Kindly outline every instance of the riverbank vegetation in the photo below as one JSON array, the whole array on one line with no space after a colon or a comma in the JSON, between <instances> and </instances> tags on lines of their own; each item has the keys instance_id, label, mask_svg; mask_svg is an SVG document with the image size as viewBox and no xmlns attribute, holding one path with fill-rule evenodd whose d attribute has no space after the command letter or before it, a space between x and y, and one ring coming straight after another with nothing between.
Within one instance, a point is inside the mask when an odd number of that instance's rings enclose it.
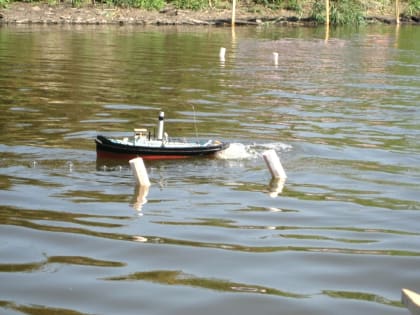
<instances>
[{"instance_id":1,"label":"riverbank vegetation","mask_svg":"<svg viewBox=\"0 0 420 315\"><path fill-rule=\"evenodd\" d=\"M361 24L371 17L393 16L396 9L396 5L398 5L399 16L408 18L416 22L420 22L420 0L329 0L329 23L333 25ZM0 7L7 7L15 3L47 4L51 6L68 5L77 8L81 8L89 6L111 8L136 8L154 11L160 11L169 8L177 10L207 11L221 9L227 10L232 8L232 0L26 0L22 1L8 0L0 0ZM266 10L287 12L298 19L304 19L313 21L315 23L321 24L327 22L326 11L326 0L238 0L238 5L244 7L249 11L254 11L255 15L262 14L262 10Z\"/></svg>"}]
</instances>

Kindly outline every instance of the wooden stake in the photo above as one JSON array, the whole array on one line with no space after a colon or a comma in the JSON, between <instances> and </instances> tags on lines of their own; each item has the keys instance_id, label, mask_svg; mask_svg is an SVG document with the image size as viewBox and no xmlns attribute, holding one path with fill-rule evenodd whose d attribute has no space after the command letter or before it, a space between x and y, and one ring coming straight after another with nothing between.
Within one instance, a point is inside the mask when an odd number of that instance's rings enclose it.
<instances>
[{"instance_id":1,"label":"wooden stake","mask_svg":"<svg viewBox=\"0 0 420 315\"><path fill-rule=\"evenodd\" d=\"M263 153L263 157L267 165L272 176L272 178L279 179L284 179L284 181L287 177L279 158L275 150L271 149L272 150L268 150Z\"/></svg>"},{"instance_id":2,"label":"wooden stake","mask_svg":"<svg viewBox=\"0 0 420 315\"><path fill-rule=\"evenodd\" d=\"M420 295L415 292L412 291L407 289L402 289L402 294L401 299L402 303L406 306L411 313L413 315L420 315Z\"/></svg>"},{"instance_id":3,"label":"wooden stake","mask_svg":"<svg viewBox=\"0 0 420 315\"><path fill-rule=\"evenodd\" d=\"M400 15L399 0L395 0L395 9L396 23L397 25L400 24Z\"/></svg>"},{"instance_id":4,"label":"wooden stake","mask_svg":"<svg viewBox=\"0 0 420 315\"><path fill-rule=\"evenodd\" d=\"M225 61L225 57L226 49L225 47L221 47L219 53L219 57L221 62L224 62Z\"/></svg>"},{"instance_id":5,"label":"wooden stake","mask_svg":"<svg viewBox=\"0 0 420 315\"><path fill-rule=\"evenodd\" d=\"M236 0L231 0L233 1L232 4L232 11L231 26L234 27L235 27L236 19Z\"/></svg>"},{"instance_id":6,"label":"wooden stake","mask_svg":"<svg viewBox=\"0 0 420 315\"><path fill-rule=\"evenodd\" d=\"M223 66L225 62L225 60L226 48L224 47L220 47L219 56L220 62Z\"/></svg>"},{"instance_id":7,"label":"wooden stake","mask_svg":"<svg viewBox=\"0 0 420 315\"><path fill-rule=\"evenodd\" d=\"M329 0L325 0L326 12L326 20L325 24L328 25L330 24L330 9Z\"/></svg>"},{"instance_id":8,"label":"wooden stake","mask_svg":"<svg viewBox=\"0 0 420 315\"><path fill-rule=\"evenodd\" d=\"M138 157L130 160L129 163L137 182L139 186L150 186L150 183L146 169L142 158Z\"/></svg>"},{"instance_id":9,"label":"wooden stake","mask_svg":"<svg viewBox=\"0 0 420 315\"><path fill-rule=\"evenodd\" d=\"M279 65L278 64L278 56L279 56L277 52L273 52L273 61L275 66Z\"/></svg>"}]
</instances>

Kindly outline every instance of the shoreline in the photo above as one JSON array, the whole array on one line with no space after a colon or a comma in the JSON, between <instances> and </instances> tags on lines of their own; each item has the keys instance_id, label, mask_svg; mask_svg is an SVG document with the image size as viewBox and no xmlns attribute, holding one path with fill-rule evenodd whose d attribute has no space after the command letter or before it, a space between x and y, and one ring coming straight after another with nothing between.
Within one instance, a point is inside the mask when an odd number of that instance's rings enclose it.
<instances>
[{"instance_id":1,"label":"shoreline","mask_svg":"<svg viewBox=\"0 0 420 315\"><path fill-rule=\"evenodd\" d=\"M198 11L182 10L169 7L159 11L149 11L141 9L131 8L110 7L101 4L78 7L72 7L71 4L63 3L58 4L16 2L10 4L5 8L0 9L0 25L17 24L58 25L180 25L231 26L231 9L210 9ZM239 7L236 11L236 25L261 25L268 24L290 26L313 26L320 25L306 15L298 17L295 12L284 10L271 10L264 8L259 8L257 14L246 7ZM396 24L395 17L388 15L377 16L373 15L365 18L367 24L379 23L390 24ZM401 17L400 24L420 24L420 17Z\"/></svg>"}]
</instances>

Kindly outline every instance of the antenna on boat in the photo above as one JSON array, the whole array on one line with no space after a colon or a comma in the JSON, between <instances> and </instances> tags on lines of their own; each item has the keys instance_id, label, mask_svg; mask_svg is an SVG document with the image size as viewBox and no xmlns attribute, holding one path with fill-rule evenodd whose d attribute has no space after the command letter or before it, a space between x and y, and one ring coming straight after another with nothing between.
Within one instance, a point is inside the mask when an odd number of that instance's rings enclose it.
<instances>
[{"instance_id":1,"label":"antenna on boat","mask_svg":"<svg viewBox=\"0 0 420 315\"><path fill-rule=\"evenodd\" d=\"M195 109L194 105L192 105L193 113L194 123L194 127L195 131L196 139L198 139L198 133L196 121L196 116Z\"/></svg>"}]
</instances>

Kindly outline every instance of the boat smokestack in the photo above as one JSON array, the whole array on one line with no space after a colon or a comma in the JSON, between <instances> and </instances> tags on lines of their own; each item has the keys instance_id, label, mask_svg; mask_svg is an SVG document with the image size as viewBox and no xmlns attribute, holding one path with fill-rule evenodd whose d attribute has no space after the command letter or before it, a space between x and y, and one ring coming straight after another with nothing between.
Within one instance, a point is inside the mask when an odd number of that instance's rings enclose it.
<instances>
[{"instance_id":1,"label":"boat smokestack","mask_svg":"<svg viewBox=\"0 0 420 315\"><path fill-rule=\"evenodd\" d=\"M164 128L164 112L161 111L159 114L159 118L158 131L158 135L157 139L159 140L163 140Z\"/></svg>"}]
</instances>

